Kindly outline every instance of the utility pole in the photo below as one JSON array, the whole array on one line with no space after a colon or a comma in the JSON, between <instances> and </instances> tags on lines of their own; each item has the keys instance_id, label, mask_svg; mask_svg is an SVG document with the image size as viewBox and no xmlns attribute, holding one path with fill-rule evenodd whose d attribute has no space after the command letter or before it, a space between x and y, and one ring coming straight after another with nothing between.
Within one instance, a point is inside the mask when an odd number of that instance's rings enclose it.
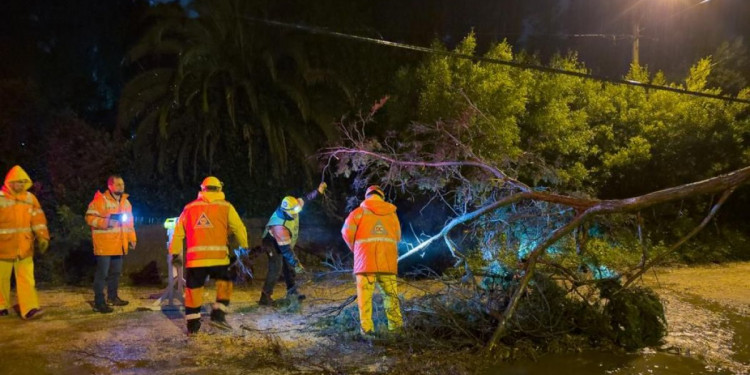
<instances>
[{"instance_id":1,"label":"utility pole","mask_svg":"<svg viewBox=\"0 0 750 375\"><path fill-rule=\"evenodd\" d=\"M632 48L632 65L639 65L639 57L640 35L640 23L637 19L633 25L633 31L632 37L633 41Z\"/></svg>"}]
</instances>

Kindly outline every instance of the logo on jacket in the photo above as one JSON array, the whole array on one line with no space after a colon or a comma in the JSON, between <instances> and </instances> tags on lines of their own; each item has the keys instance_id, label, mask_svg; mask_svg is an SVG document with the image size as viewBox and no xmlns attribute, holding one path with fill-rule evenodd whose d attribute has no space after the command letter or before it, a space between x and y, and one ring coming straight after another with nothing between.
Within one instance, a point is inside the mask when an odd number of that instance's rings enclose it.
<instances>
[{"instance_id":1,"label":"logo on jacket","mask_svg":"<svg viewBox=\"0 0 750 375\"><path fill-rule=\"evenodd\" d=\"M201 213L200 217L199 217L194 226L194 228L204 228L202 229L209 228L213 228L213 225L207 216L206 213Z\"/></svg>"},{"instance_id":2,"label":"logo on jacket","mask_svg":"<svg viewBox=\"0 0 750 375\"><path fill-rule=\"evenodd\" d=\"M375 224L371 232L372 235L380 236L384 236L388 235L388 232L385 227L379 219Z\"/></svg>"}]
</instances>

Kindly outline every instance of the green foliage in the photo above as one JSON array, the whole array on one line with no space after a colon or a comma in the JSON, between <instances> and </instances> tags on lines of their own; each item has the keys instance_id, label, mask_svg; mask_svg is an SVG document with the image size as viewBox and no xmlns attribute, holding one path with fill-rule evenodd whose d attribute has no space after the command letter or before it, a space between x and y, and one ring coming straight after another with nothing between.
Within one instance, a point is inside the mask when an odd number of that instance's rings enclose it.
<instances>
[{"instance_id":1,"label":"green foliage","mask_svg":"<svg viewBox=\"0 0 750 375\"><path fill-rule=\"evenodd\" d=\"M604 84L576 77L536 72L499 65L431 54L412 74L401 74L396 87L406 91L397 96L394 111L411 111L411 116L396 112L391 118L409 118L424 123L462 119L464 128L456 136L470 148L474 155L509 172L513 171L522 180L553 187L557 190L613 195L635 194L708 177L746 164L745 140L749 131L743 105L661 91L652 91L620 85ZM695 63L682 84L668 82L660 71L653 75L644 67L632 66L625 79L714 94L721 92L708 86L714 66L710 57ZM536 60L524 54L514 56L509 45L504 41L491 47L483 56L507 61L526 62ZM586 73L587 69L574 54L552 57L550 67ZM470 33L453 51L465 55L476 55L476 37ZM416 98L416 110L400 104L412 102ZM640 176L645 174L651 176L646 182ZM444 49L437 41L433 47Z\"/></svg>"},{"instance_id":2,"label":"green foliage","mask_svg":"<svg viewBox=\"0 0 750 375\"><path fill-rule=\"evenodd\" d=\"M90 284L95 270L95 259L93 255L93 248L91 242L91 234L90 229L84 220L83 212L77 212L65 205L59 205L54 216L55 220L50 223L50 230L53 234L49 250L44 256L40 256L35 262L35 274L38 281L54 284Z\"/></svg>"},{"instance_id":3,"label":"green foliage","mask_svg":"<svg viewBox=\"0 0 750 375\"><path fill-rule=\"evenodd\" d=\"M639 287L624 289L615 281L600 284L601 296L610 300L605 307L605 313L610 317L615 339L618 344L629 350L633 350L645 347L658 345L667 332L667 323L664 314L664 309L657 295L651 289Z\"/></svg>"},{"instance_id":4,"label":"green foliage","mask_svg":"<svg viewBox=\"0 0 750 375\"><path fill-rule=\"evenodd\" d=\"M712 87L720 87L726 92L736 94L748 86L748 79L747 72L750 65L747 48L742 37L738 37L730 42L726 41L721 44L716 50L712 56L715 65L708 79Z\"/></svg>"},{"instance_id":5,"label":"green foliage","mask_svg":"<svg viewBox=\"0 0 750 375\"><path fill-rule=\"evenodd\" d=\"M115 173L119 174L124 163L124 142L116 140L106 132L95 129L71 113L66 113L54 117L51 121L51 130L47 135L47 164L49 168L49 177L57 203L63 205L57 209L70 209L83 213L97 190L103 191L106 187L106 182L109 175Z\"/></svg>"}]
</instances>

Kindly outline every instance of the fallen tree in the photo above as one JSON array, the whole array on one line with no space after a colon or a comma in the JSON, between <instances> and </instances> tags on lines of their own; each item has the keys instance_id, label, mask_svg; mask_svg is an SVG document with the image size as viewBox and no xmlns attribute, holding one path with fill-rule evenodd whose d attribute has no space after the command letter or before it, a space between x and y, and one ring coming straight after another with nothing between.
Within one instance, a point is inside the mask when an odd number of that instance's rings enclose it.
<instances>
[{"instance_id":1,"label":"fallen tree","mask_svg":"<svg viewBox=\"0 0 750 375\"><path fill-rule=\"evenodd\" d=\"M465 254L451 237L456 228L470 226L475 230L487 231L481 218L501 212L514 212L516 218L525 216L531 218L546 215L548 220L539 239L523 258L522 276L518 286L498 319L496 328L485 349L495 351L501 339L507 335L510 322L533 277L538 264L542 262L561 269L573 291L585 285L597 283L602 280L585 280L569 267L544 260L550 248L581 229L595 218L620 215L637 215L638 233L642 231L639 211L665 203L707 195L721 194L700 224L669 247L651 254L642 243L642 254L637 264L632 264L618 274L624 288L629 287L647 271L662 262L707 225L734 191L750 179L750 166L715 177L624 199L605 200L572 194L560 194L531 187L475 154L457 133L467 130L467 125L461 121L431 125L415 124L413 138L406 139L401 135L388 134L383 142L366 136L365 125L372 122L372 116L361 117L350 126L343 128L344 142L341 146L328 148L321 153L329 172L354 178L354 188L361 188L371 181L408 194L428 193L452 208L454 214L440 230L401 255L399 261L414 255L424 253L430 245L443 241L457 260L456 266L463 265L467 276L473 275ZM512 227L512 223L498 219L498 230L490 232L495 238L502 231ZM579 257L585 253L585 243L575 234L576 252ZM450 196L454 199L451 204L445 198ZM535 208L523 210L522 206Z\"/></svg>"}]
</instances>

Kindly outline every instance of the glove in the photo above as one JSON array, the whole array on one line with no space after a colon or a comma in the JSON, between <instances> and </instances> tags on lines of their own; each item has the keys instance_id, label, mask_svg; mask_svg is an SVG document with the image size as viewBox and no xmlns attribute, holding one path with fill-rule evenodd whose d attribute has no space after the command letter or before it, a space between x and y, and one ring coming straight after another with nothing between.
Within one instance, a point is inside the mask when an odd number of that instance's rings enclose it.
<instances>
[{"instance_id":1,"label":"glove","mask_svg":"<svg viewBox=\"0 0 750 375\"><path fill-rule=\"evenodd\" d=\"M233 264L240 257L247 253L247 249L242 247L238 247L238 248L231 250L228 255L230 262L230 264Z\"/></svg>"},{"instance_id":2,"label":"glove","mask_svg":"<svg viewBox=\"0 0 750 375\"><path fill-rule=\"evenodd\" d=\"M134 242L129 242L128 245L128 250L131 251L135 250L136 246L136 243Z\"/></svg>"},{"instance_id":3,"label":"glove","mask_svg":"<svg viewBox=\"0 0 750 375\"><path fill-rule=\"evenodd\" d=\"M176 266L182 266L183 264L183 259L181 254L172 254L172 264Z\"/></svg>"},{"instance_id":4,"label":"glove","mask_svg":"<svg viewBox=\"0 0 750 375\"><path fill-rule=\"evenodd\" d=\"M49 247L49 241L45 239L38 239L37 242L37 247L39 251L40 254L43 255L46 253Z\"/></svg>"},{"instance_id":5,"label":"glove","mask_svg":"<svg viewBox=\"0 0 750 375\"><path fill-rule=\"evenodd\" d=\"M319 194L324 194L325 191L327 187L327 183L323 182L321 182L318 187L317 190Z\"/></svg>"},{"instance_id":6,"label":"glove","mask_svg":"<svg viewBox=\"0 0 750 375\"><path fill-rule=\"evenodd\" d=\"M306 271L305 269L299 261L294 267L294 270L296 274L301 275L305 273Z\"/></svg>"}]
</instances>

